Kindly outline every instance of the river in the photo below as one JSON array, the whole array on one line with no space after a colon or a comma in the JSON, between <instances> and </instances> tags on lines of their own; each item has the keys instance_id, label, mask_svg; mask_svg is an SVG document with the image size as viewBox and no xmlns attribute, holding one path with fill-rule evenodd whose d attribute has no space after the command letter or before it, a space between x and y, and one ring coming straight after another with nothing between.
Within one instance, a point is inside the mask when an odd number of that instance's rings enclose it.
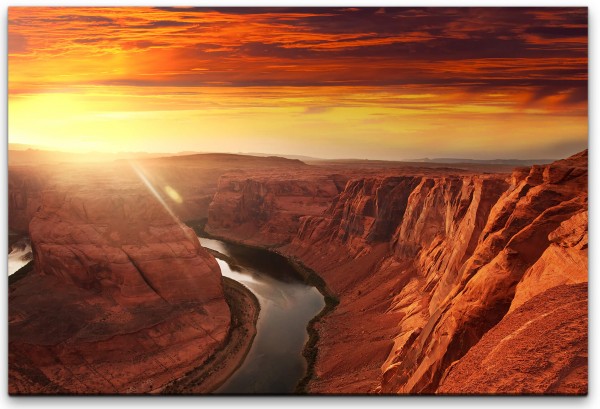
<instances>
[{"instance_id":1,"label":"river","mask_svg":"<svg viewBox=\"0 0 600 409\"><path fill-rule=\"evenodd\" d=\"M13 245L11 250L8 255L8 263L7 268L9 276L13 274L21 268L31 261L32 257L31 253L32 251L30 244L28 240L22 240L17 244Z\"/></svg>"},{"instance_id":2,"label":"river","mask_svg":"<svg viewBox=\"0 0 600 409\"><path fill-rule=\"evenodd\" d=\"M305 283L303 279L284 257L267 251L227 243L217 240L199 237L203 247L213 249L235 260L236 266L231 266L224 260L217 258L222 274L243 284L254 293L260 304L261 308L257 324L257 333L250 350L241 366L216 392L220 394L282 394L293 393L299 380L306 374L307 364L302 352L308 339L307 326L310 320L322 310L325 305L324 297L315 287ZM28 263L31 257L31 247L28 242L24 245L15 246L8 256L8 275L12 274Z\"/></svg>"},{"instance_id":3,"label":"river","mask_svg":"<svg viewBox=\"0 0 600 409\"><path fill-rule=\"evenodd\" d=\"M203 247L213 249L235 260L236 266L231 266L225 261L217 258L222 274L243 284L253 292L259 301L261 308L257 324L257 333L247 357L240 367L216 392L222 394L280 394L293 393L297 384L306 372L307 364L302 352L308 337L306 328L309 321L323 309L325 302L321 293L314 287L305 283L303 279L284 257L270 252L227 243L217 240L199 237Z\"/></svg>"}]
</instances>

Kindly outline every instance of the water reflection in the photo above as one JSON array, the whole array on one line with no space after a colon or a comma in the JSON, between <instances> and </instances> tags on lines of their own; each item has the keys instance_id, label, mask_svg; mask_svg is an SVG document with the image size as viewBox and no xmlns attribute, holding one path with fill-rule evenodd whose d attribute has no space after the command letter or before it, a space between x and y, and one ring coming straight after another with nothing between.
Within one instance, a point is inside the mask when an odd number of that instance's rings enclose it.
<instances>
[{"instance_id":1,"label":"water reflection","mask_svg":"<svg viewBox=\"0 0 600 409\"><path fill-rule=\"evenodd\" d=\"M216 393L293 393L296 385L306 372L306 362L301 352L308 338L306 328L309 321L322 310L325 304L322 296L315 287L306 284L289 263L283 257L264 251L229 244L215 240L200 237L201 244L205 247L213 249L232 258L237 264L235 271L225 260L217 260L224 275L242 283L256 295L261 305L261 310L257 325L257 334L250 351L243 364L222 387Z\"/></svg>"},{"instance_id":2,"label":"water reflection","mask_svg":"<svg viewBox=\"0 0 600 409\"><path fill-rule=\"evenodd\" d=\"M8 255L8 274L9 276L13 274L28 263L32 258L32 252L31 247L29 242L20 242L12 246L12 250Z\"/></svg>"}]
</instances>

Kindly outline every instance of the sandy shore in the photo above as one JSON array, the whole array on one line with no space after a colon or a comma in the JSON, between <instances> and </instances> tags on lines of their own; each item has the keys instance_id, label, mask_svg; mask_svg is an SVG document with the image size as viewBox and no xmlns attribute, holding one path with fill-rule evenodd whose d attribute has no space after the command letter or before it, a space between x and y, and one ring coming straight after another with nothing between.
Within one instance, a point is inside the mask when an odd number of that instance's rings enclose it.
<instances>
[{"instance_id":1,"label":"sandy shore","mask_svg":"<svg viewBox=\"0 0 600 409\"><path fill-rule=\"evenodd\" d=\"M256 324L261 306L253 293L240 283L227 277L223 277L224 283L225 296L232 312L232 319L231 328L225 346L208 359L203 365L188 372L185 376L170 383L158 393L167 394L207 394L213 392L227 380L244 361L256 334Z\"/></svg>"}]
</instances>

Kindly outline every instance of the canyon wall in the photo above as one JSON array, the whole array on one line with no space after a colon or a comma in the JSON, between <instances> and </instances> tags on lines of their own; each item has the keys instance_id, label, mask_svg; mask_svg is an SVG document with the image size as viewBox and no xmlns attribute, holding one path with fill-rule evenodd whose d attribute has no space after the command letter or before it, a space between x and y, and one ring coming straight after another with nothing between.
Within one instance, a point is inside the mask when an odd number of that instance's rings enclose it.
<instances>
[{"instance_id":1,"label":"canyon wall","mask_svg":"<svg viewBox=\"0 0 600 409\"><path fill-rule=\"evenodd\" d=\"M535 289L531 289L531 278L541 274L544 253L553 251L552 239L566 229L563 222L575 217L580 235L587 235L587 152L546 166L535 166L528 170L520 170L513 173L508 188L493 206L471 252L467 252L456 268L426 276L432 283L431 291L423 288L431 297L424 312L424 325L418 327L413 340L408 342L398 337L384 368L383 392L418 393L434 393L445 371L458 360L507 314L513 303L525 303L530 296L541 293L564 281L560 278L538 283ZM587 246L582 250L573 245L562 247L578 262L574 265L565 262L559 270L570 277L567 282L587 281ZM402 332L414 327L406 325L406 318L398 323ZM585 392L587 385L587 379L582 379L579 392ZM521 295L514 299L518 286L522 288ZM550 361L552 350L546 350L546 357ZM536 392L550 385L538 385ZM560 378L555 386L560 391Z\"/></svg>"},{"instance_id":2,"label":"canyon wall","mask_svg":"<svg viewBox=\"0 0 600 409\"><path fill-rule=\"evenodd\" d=\"M223 154L198 154L193 155L134 160L118 160L109 162L84 164L80 163L62 163L31 165L11 165L8 169L8 199L9 227L12 231L27 235L30 222L41 203L41 194L46 190L63 190L67 188L75 191L92 183L98 186L112 186L138 190L145 193L151 187L153 193L168 203L171 210L180 220L185 221L205 219L208 215L208 208L217 189L217 184L220 176L227 172L249 170L260 172L266 169L295 169L299 171L308 167L303 162L279 157L257 157L245 155Z\"/></svg>"},{"instance_id":3,"label":"canyon wall","mask_svg":"<svg viewBox=\"0 0 600 409\"><path fill-rule=\"evenodd\" d=\"M225 174L220 178L216 198L212 201L208 210L208 220L206 228L209 233L219 236L233 237L247 244L270 247L280 246L290 241L295 235L300 225L300 218L309 215L317 215L323 213L345 184L347 177L339 174L331 174L307 169L302 172L289 172L285 170L259 172L255 171L243 171Z\"/></svg>"},{"instance_id":4,"label":"canyon wall","mask_svg":"<svg viewBox=\"0 0 600 409\"><path fill-rule=\"evenodd\" d=\"M587 151L548 165L515 169L513 173L446 167L369 167L364 164L309 165L281 158L256 158L233 155L203 155L94 166L13 167L9 168L9 228L16 232L30 232L36 265L33 273L9 287L9 368L11 392L156 392L169 380L201 362L223 343L230 320L216 263L199 245L193 233L177 220L208 219L205 231L223 238L276 251L318 272L339 305L315 324L318 351L308 391L319 393L585 393L587 389Z\"/></svg>"},{"instance_id":5,"label":"canyon wall","mask_svg":"<svg viewBox=\"0 0 600 409\"><path fill-rule=\"evenodd\" d=\"M486 174L448 169L386 169L362 177L355 171L325 210L302 214L303 208L297 205L290 220L280 216L290 212L275 173L267 179L246 174L223 177L210 207L207 232L252 245L268 246L318 272L341 303L315 325L319 334L318 353L309 392L462 393L469 390L454 387L466 371L461 359L488 334L495 330L510 338L501 328L515 328L516 315L538 319L546 291L563 285L580 303L568 304L578 309L586 300L584 291L574 285L587 282L587 151L546 166L516 169L512 174ZM554 340L555 345L574 344L569 358L558 362L535 382L513 392L587 392L587 354L580 337L569 340ZM302 175L281 176L286 185L304 185L293 196L296 203L309 201L316 191ZM535 347L539 329L534 325L519 329L520 342L530 341ZM559 317L552 325L558 325L588 312L579 310ZM553 348L539 348L538 358L552 361ZM488 368L490 376L500 376L501 365ZM510 386L494 390L511 394ZM514 366L516 372L532 369Z\"/></svg>"},{"instance_id":6,"label":"canyon wall","mask_svg":"<svg viewBox=\"0 0 600 409\"><path fill-rule=\"evenodd\" d=\"M194 232L179 221L205 218L220 175L227 171L239 172L243 169L293 169L306 167L301 161L270 157L265 158L223 154L203 154L181 157L85 164L61 163L9 167L9 229L30 236L34 260L34 271L9 286L9 393L136 393L159 392L164 385L200 365L225 343L230 324L230 310L224 298L221 273L214 257L202 249Z\"/></svg>"},{"instance_id":7,"label":"canyon wall","mask_svg":"<svg viewBox=\"0 0 600 409\"><path fill-rule=\"evenodd\" d=\"M8 186L8 225L10 230L16 233L23 234L28 234L29 224L41 204L41 195L44 187L48 185L48 178L45 168L33 166L14 166L9 169Z\"/></svg>"},{"instance_id":8,"label":"canyon wall","mask_svg":"<svg viewBox=\"0 0 600 409\"><path fill-rule=\"evenodd\" d=\"M29 225L35 270L9 287L9 393L145 393L155 391L203 362L225 343L230 323L230 312L223 294L222 278L216 260L201 247L193 231L179 222L152 194L123 175L124 169L100 171L98 167L93 175L83 180L78 177L52 190L47 185L40 195L40 204Z\"/></svg>"}]
</instances>

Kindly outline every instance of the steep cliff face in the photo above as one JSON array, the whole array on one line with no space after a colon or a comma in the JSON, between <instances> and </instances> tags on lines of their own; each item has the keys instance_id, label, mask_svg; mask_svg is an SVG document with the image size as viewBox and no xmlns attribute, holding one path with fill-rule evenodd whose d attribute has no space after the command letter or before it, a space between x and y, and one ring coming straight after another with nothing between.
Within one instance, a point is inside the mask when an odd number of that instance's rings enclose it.
<instances>
[{"instance_id":1,"label":"steep cliff face","mask_svg":"<svg viewBox=\"0 0 600 409\"><path fill-rule=\"evenodd\" d=\"M63 163L32 165L10 165L8 171L8 184L9 229L27 235L29 224L40 205L42 191L50 190L78 189L92 183L101 186L119 186L146 192L147 188L144 183L153 187L155 193L168 203L172 211L182 221L205 219L208 214L208 208L217 189L217 184L220 176L227 172L247 169L259 172L271 169L300 171L308 167L303 162L279 157L258 157L245 155L223 154L198 154L194 155L134 160L119 160L102 163Z\"/></svg>"},{"instance_id":2,"label":"steep cliff face","mask_svg":"<svg viewBox=\"0 0 600 409\"><path fill-rule=\"evenodd\" d=\"M508 314L481 339L463 358L451 365L437 390L438 393L466 394L475 390L480 393L499 394L503 393L514 394L526 393L547 394L587 394L587 367L588 353L587 330L588 326L587 305L587 283L557 285L533 297Z\"/></svg>"},{"instance_id":3,"label":"steep cliff face","mask_svg":"<svg viewBox=\"0 0 600 409\"><path fill-rule=\"evenodd\" d=\"M215 261L200 248L194 234L174 220L174 214L195 220L208 214L207 232L251 245L273 248L315 270L340 301L335 310L316 323L319 340L314 375L308 386L311 392L410 393L583 393L587 388L587 310L587 151L567 159L544 166L516 169L511 175L442 168L368 169L283 162L268 169L262 160L250 159L243 166L229 156L213 158L217 162L200 165L193 159L189 174L185 183L183 170L164 162L141 164L136 173L125 163L106 173L90 167L85 176L73 179L69 170L48 180L10 178L10 221L17 231L32 218L30 231L36 265L34 273L10 287L9 367L12 392L90 392L99 390L144 392L155 389L202 360L223 342L230 321ZM211 188L217 192L207 208ZM172 209L167 212L156 197Z\"/></svg>"},{"instance_id":4,"label":"steep cliff face","mask_svg":"<svg viewBox=\"0 0 600 409\"><path fill-rule=\"evenodd\" d=\"M284 225L264 203L276 203L279 191L268 187L262 179L256 195L216 193L207 227L221 236L239 240L239 224L249 226L244 234L252 244L274 246L278 251L300 261L320 274L341 301L335 310L316 325L319 335L318 356L309 390L315 392L435 393L448 369L458 361L510 312L557 285L587 282L587 151L549 165L515 170L512 175L480 175L446 169L397 171L381 170L379 175L353 176L323 212L299 217L298 224L288 224L290 237L286 240L284 232L274 240L264 230L264 226ZM244 186L256 186L251 175L243 175ZM235 186L242 179L231 175L226 186ZM226 202L228 211L223 213L215 202ZM256 218L260 220L258 228L250 223ZM246 213L241 209L255 209Z\"/></svg>"},{"instance_id":5,"label":"steep cliff face","mask_svg":"<svg viewBox=\"0 0 600 409\"><path fill-rule=\"evenodd\" d=\"M499 322L508 311L515 296L516 287L523 278L527 270L535 264L550 245L550 235L565 221L587 209L587 152L543 167L533 166L527 175L519 171L513 174L509 188L501 196L492 208L472 254L460 266L453 286L439 296L434 296L429 304L426 324L419 331L414 341L402 346L384 366L383 391L406 393L435 392L441 378L451 364L462 357L486 332ZM587 231L587 219L578 219L583 223L580 228ZM573 257L580 258L582 254L574 247ZM400 329L407 328L401 320ZM542 292L544 288L538 288L537 293Z\"/></svg>"},{"instance_id":6,"label":"steep cliff face","mask_svg":"<svg viewBox=\"0 0 600 409\"><path fill-rule=\"evenodd\" d=\"M306 170L302 172L274 171L270 170L265 172L258 171L248 172L236 172L223 175L219 181L218 189L209 208L208 215L207 232L217 235L226 235L249 244L269 247L282 245L290 240L297 232L301 216L319 214L323 212L338 193L346 178L341 175L328 175Z\"/></svg>"},{"instance_id":7,"label":"steep cliff face","mask_svg":"<svg viewBox=\"0 0 600 409\"><path fill-rule=\"evenodd\" d=\"M564 284L572 284L588 282L588 256L587 252L588 242L588 234L587 230L588 220L588 211L581 211L564 221L548 235L549 244L540 257L525 273L516 288L515 296L511 304L510 312L517 308L528 300L550 288Z\"/></svg>"},{"instance_id":8,"label":"steep cliff face","mask_svg":"<svg viewBox=\"0 0 600 409\"><path fill-rule=\"evenodd\" d=\"M29 166L15 166L9 168L8 183L8 224L10 229L15 232L21 234L28 234L28 226L34 214L38 209L41 203L41 195L42 191L47 184L47 175L45 168Z\"/></svg>"},{"instance_id":9,"label":"steep cliff face","mask_svg":"<svg viewBox=\"0 0 600 409\"><path fill-rule=\"evenodd\" d=\"M225 341L230 324L230 312L223 294L222 279L216 260L201 248L194 232L178 221L205 218L220 175L228 171L271 169L300 169L307 166L300 161L281 158L220 154L202 154L179 157L83 164L66 163L32 166L11 166L9 170L9 226L12 231L30 235L35 265L32 273L9 287L9 389L11 393L109 393L158 391L164 385L202 363Z\"/></svg>"},{"instance_id":10,"label":"steep cliff face","mask_svg":"<svg viewBox=\"0 0 600 409\"><path fill-rule=\"evenodd\" d=\"M297 173L307 167L303 162L279 157L259 157L246 155L224 154L212 153L150 159L137 162L142 172L154 186L158 186L162 194L168 197L177 191L178 199L172 205L172 209L179 219L183 221L205 219L208 215L208 209L213 197L217 191L219 179L225 172L249 170L260 173L266 170L295 169Z\"/></svg>"},{"instance_id":11,"label":"steep cliff face","mask_svg":"<svg viewBox=\"0 0 600 409\"><path fill-rule=\"evenodd\" d=\"M429 318L429 304L444 296L457 273L458 267L473 250L492 206L507 186L502 177L461 176L408 176L350 181L335 204L321 217L306 218L297 238L285 250L323 275L329 285L340 297L340 305L318 325L323 332L322 352L316 366L317 380L312 383L311 390L321 392L337 388L347 392L376 391L381 375L381 365L392 360L388 355L390 350L399 351L412 341ZM370 351L371 359L357 366L365 350ZM353 335L343 347L338 341L349 333ZM355 382L366 373L370 373L370 381ZM340 352L326 354L327 350ZM348 366L353 368L348 376Z\"/></svg>"},{"instance_id":12,"label":"steep cliff face","mask_svg":"<svg viewBox=\"0 0 600 409\"><path fill-rule=\"evenodd\" d=\"M193 231L182 225L149 194L138 190L108 189L96 185L91 188L65 189L43 192L40 209L31 221L30 232L35 265L32 273L9 288L9 392L14 393L116 393L120 392L141 393L155 390L201 363L224 342L229 328L230 313L224 298L220 270L214 258L201 248Z\"/></svg>"}]
</instances>

